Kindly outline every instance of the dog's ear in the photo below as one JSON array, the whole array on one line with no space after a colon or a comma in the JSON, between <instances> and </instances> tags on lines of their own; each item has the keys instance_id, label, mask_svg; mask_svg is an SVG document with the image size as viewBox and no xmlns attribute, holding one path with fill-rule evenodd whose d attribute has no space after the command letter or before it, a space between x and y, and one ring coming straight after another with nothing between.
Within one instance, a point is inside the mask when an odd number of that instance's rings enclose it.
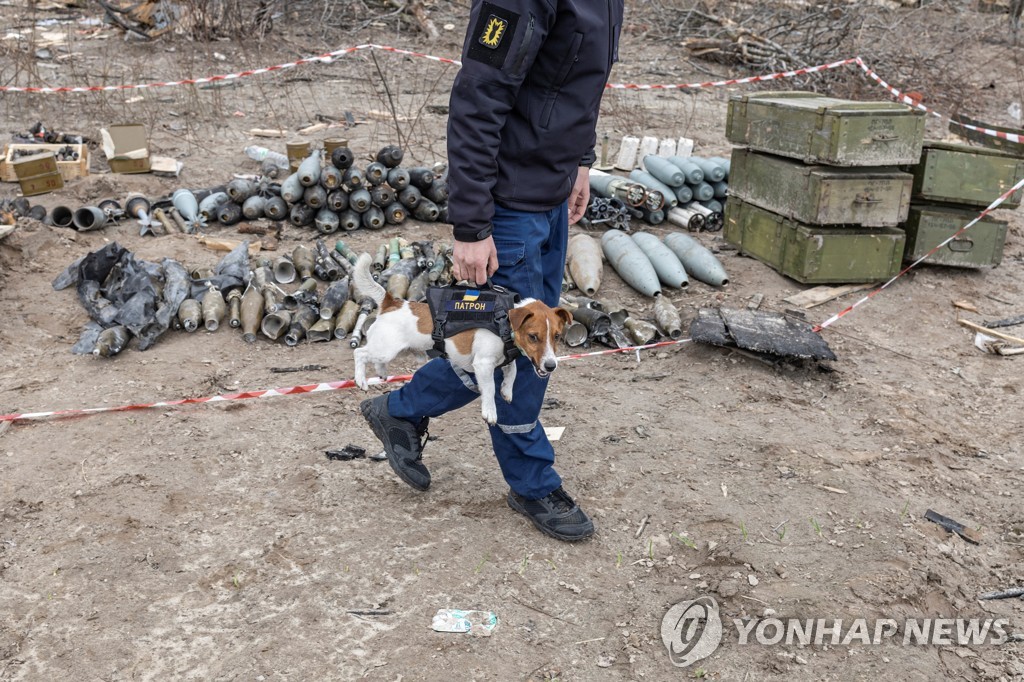
<instances>
[{"instance_id":1,"label":"dog's ear","mask_svg":"<svg viewBox=\"0 0 1024 682\"><path fill-rule=\"evenodd\" d=\"M556 307L554 310L556 317L560 319L562 323L562 328L572 323L573 319L571 312L561 307Z\"/></svg>"},{"instance_id":2,"label":"dog's ear","mask_svg":"<svg viewBox=\"0 0 1024 682\"><path fill-rule=\"evenodd\" d=\"M527 308L522 307L520 308L513 308L508 314L511 325L513 331L518 331L521 327L534 313Z\"/></svg>"}]
</instances>

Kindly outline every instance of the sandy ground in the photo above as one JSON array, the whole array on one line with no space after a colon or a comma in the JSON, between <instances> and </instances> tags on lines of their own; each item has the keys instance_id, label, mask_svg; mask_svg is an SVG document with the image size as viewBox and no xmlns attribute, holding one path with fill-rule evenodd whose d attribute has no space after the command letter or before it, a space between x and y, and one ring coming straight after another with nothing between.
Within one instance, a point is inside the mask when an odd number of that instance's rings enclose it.
<instances>
[{"instance_id":1,"label":"sandy ground","mask_svg":"<svg viewBox=\"0 0 1024 682\"><path fill-rule=\"evenodd\" d=\"M1010 212L1011 229L1002 266L982 272L923 266L824 333L839 359L829 369L773 367L721 350L687 344L655 352L563 362L552 381L542 421L567 428L555 451L568 489L595 519L597 536L571 546L544 538L504 505L506 491L475 405L433 423L425 457L435 480L428 494L415 494L378 461L328 461L323 450L352 443L376 451L373 436L358 415L359 390L13 424L0 437L0 679L160 680L167 679L581 680L610 679L1024 679L1021 642L975 646L741 646L731 625L718 652L685 671L671 666L659 630L670 605L704 595L715 597L727 623L743 618L1007 618L1009 631L1024 632L1024 601L977 601L978 594L1024 583L1024 512L1021 508L1024 359L985 356L957 323L953 299L978 306L978 321L1024 313L1024 220ZM153 349L104 360L68 352L86 318L72 291L52 292L50 281L74 259L114 239L148 260L170 255L188 265L212 265L219 257L185 237L140 238L130 224L81 235L26 221L0 245L0 413L118 405L350 378L353 364L347 344L245 345L237 332L168 333ZM6 102L5 128L18 131L41 117L55 127L92 131L115 118L150 123L154 149L184 161L183 185L208 186L250 167L240 152L252 127L303 127L321 113L352 111L363 124L342 132L364 153L395 139L391 122L374 120L381 89L368 58L276 76L222 91L157 90L130 104L131 94ZM607 98L600 128L616 137L642 127L660 134L688 134L708 153L724 153L725 90L694 95L614 93ZM442 158L446 82L436 65L382 56L380 64L394 88L412 156L427 164ZM159 43L159 67L145 63L145 49L110 38L75 44L117 79L201 75L264 63L240 45L214 44L228 61L193 54L188 43ZM720 292L698 283L671 296L688 319L704 305L742 306L763 294L762 309L783 310L785 297L805 288L725 248L719 253L733 283ZM157 196L179 186L173 179L111 175L94 159L94 174L40 203L89 202L138 190ZM431 617L441 607L495 611L500 624L490 639L432 632ZM393 234L444 238L445 226L412 226L352 235L353 247L369 250ZM634 41L616 75L654 82L643 45ZM955 518L979 534L976 546L922 519L927 508ZM652 307L606 268L603 292L644 313ZM282 41L278 59L309 53L295 37ZM286 227L281 246L312 242L311 233ZM808 312L818 322L853 300L844 298ZM277 375L270 369L311 364L323 370ZM98 82L100 72L80 60L81 82ZM457 35L430 48L455 55Z\"/></svg>"}]
</instances>

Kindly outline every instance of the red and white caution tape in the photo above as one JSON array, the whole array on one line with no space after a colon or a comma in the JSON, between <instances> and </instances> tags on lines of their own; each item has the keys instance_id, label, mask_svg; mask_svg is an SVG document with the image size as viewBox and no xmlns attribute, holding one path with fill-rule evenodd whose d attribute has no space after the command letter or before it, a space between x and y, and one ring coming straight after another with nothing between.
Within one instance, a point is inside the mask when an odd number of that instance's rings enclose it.
<instances>
[{"instance_id":1,"label":"red and white caution tape","mask_svg":"<svg viewBox=\"0 0 1024 682\"><path fill-rule=\"evenodd\" d=\"M899 273L883 284L852 304L813 328L816 333L828 327L855 309L873 298L909 271L923 262L969 229L1002 204L1014 193L1024 188L1024 179L1022 179L995 200L976 217L959 230L938 244L928 252L902 269Z\"/></svg>"},{"instance_id":2,"label":"red and white caution tape","mask_svg":"<svg viewBox=\"0 0 1024 682\"><path fill-rule=\"evenodd\" d=\"M701 88L731 86L735 85L770 81L790 78L837 68L851 64L858 63L859 58L850 58L826 64L763 75L733 79L682 84L628 84L610 83L605 86L610 89L649 90L694 89Z\"/></svg>"},{"instance_id":3,"label":"red and white caution tape","mask_svg":"<svg viewBox=\"0 0 1024 682\"><path fill-rule=\"evenodd\" d=\"M121 412L201 404L308 394L334 391L356 387L355 381L350 379L338 381L271 389L258 390L204 397L96 408L74 409L0 415L0 423L6 422L25 421L86 416L104 413ZM573 354L560 357L559 360L569 360L620 353L636 353L639 360L639 351L688 343L691 339L682 339L631 347ZM371 385L408 382L412 375L395 375L382 378L371 378L367 381Z\"/></svg>"}]
</instances>

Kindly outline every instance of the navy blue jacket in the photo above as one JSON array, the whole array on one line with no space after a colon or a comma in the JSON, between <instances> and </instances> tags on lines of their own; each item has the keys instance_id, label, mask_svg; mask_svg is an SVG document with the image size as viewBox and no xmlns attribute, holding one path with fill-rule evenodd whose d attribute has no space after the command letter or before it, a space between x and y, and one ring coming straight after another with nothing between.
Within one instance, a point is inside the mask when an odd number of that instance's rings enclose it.
<instances>
[{"instance_id":1,"label":"navy blue jacket","mask_svg":"<svg viewBox=\"0 0 1024 682\"><path fill-rule=\"evenodd\" d=\"M472 0L469 26L462 57L463 65L453 83L448 126L449 192L448 214L458 241L479 241L491 235L494 203L517 210L545 212L559 205L569 197L579 166L593 164L599 106L611 67L616 58L623 13L623 0Z\"/></svg>"}]
</instances>

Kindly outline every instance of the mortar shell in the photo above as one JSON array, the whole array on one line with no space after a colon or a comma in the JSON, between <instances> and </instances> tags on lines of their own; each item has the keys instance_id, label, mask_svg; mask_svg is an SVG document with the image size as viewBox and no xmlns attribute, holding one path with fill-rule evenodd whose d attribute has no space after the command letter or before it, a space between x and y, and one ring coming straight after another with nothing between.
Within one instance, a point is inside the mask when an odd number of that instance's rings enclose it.
<instances>
[{"instance_id":1,"label":"mortar shell","mask_svg":"<svg viewBox=\"0 0 1024 682\"><path fill-rule=\"evenodd\" d=\"M75 211L73 215L73 224L76 230L81 232L97 230L105 227L108 221L107 214L103 211L96 207L84 207Z\"/></svg>"},{"instance_id":2,"label":"mortar shell","mask_svg":"<svg viewBox=\"0 0 1024 682\"><path fill-rule=\"evenodd\" d=\"M361 224L360 214L350 209L348 209L339 215L339 221L342 228L346 231L352 231L358 229Z\"/></svg>"},{"instance_id":3,"label":"mortar shell","mask_svg":"<svg viewBox=\"0 0 1024 682\"><path fill-rule=\"evenodd\" d=\"M321 172L320 183L329 193L341 187L343 175L341 171L333 166L325 166Z\"/></svg>"},{"instance_id":4,"label":"mortar shell","mask_svg":"<svg viewBox=\"0 0 1024 682\"><path fill-rule=\"evenodd\" d=\"M277 340L286 332L291 322L291 312L287 310L282 309L272 313L268 314L263 317L260 325L261 332L268 338L272 340Z\"/></svg>"},{"instance_id":5,"label":"mortar shell","mask_svg":"<svg viewBox=\"0 0 1024 682\"><path fill-rule=\"evenodd\" d=\"M652 296L660 292L660 283L656 272L644 253L636 243L626 233L616 230L607 230L601 240L604 253L609 262L623 280L638 291L648 296Z\"/></svg>"},{"instance_id":6,"label":"mortar shell","mask_svg":"<svg viewBox=\"0 0 1024 682\"><path fill-rule=\"evenodd\" d=\"M232 328L239 328L241 325L241 311L242 293L240 289L236 288L229 291L227 297L229 326Z\"/></svg>"},{"instance_id":7,"label":"mortar shell","mask_svg":"<svg viewBox=\"0 0 1024 682\"><path fill-rule=\"evenodd\" d=\"M410 176L408 170L401 168L391 168L388 173L387 180L388 185L398 192L406 188L410 183Z\"/></svg>"},{"instance_id":8,"label":"mortar shell","mask_svg":"<svg viewBox=\"0 0 1024 682\"><path fill-rule=\"evenodd\" d=\"M120 353L128 345L130 338L130 333L126 327L118 325L118 326L107 328L100 332L93 350L94 355L100 357L111 357Z\"/></svg>"},{"instance_id":9,"label":"mortar shell","mask_svg":"<svg viewBox=\"0 0 1024 682\"><path fill-rule=\"evenodd\" d=\"M376 160L387 168L390 169L394 168L400 164L404 157L404 153L402 149L395 145L387 145L377 152Z\"/></svg>"},{"instance_id":10,"label":"mortar shell","mask_svg":"<svg viewBox=\"0 0 1024 682\"><path fill-rule=\"evenodd\" d=\"M212 332L216 331L219 327L227 312L227 308L225 300L222 293L218 290L211 287L206 293L202 299L201 308L204 324L207 331Z\"/></svg>"},{"instance_id":11,"label":"mortar shell","mask_svg":"<svg viewBox=\"0 0 1024 682\"><path fill-rule=\"evenodd\" d=\"M603 270L603 261L601 247L597 240L589 235L581 233L569 240L567 252L567 264L573 283L580 289L589 296L593 296L600 287Z\"/></svg>"},{"instance_id":12,"label":"mortar shell","mask_svg":"<svg viewBox=\"0 0 1024 682\"><path fill-rule=\"evenodd\" d=\"M319 151L314 151L299 165L297 173L301 184L306 188L319 184L321 169L321 157Z\"/></svg>"},{"instance_id":13,"label":"mortar shell","mask_svg":"<svg viewBox=\"0 0 1024 682\"><path fill-rule=\"evenodd\" d=\"M303 203L299 203L293 205L289 213L289 222L296 227L301 227L313 224L317 210Z\"/></svg>"},{"instance_id":14,"label":"mortar shell","mask_svg":"<svg viewBox=\"0 0 1024 682\"><path fill-rule=\"evenodd\" d=\"M656 337L658 333L657 328L652 324L643 320L631 317L627 317L623 323L623 327L628 331L634 342L638 345L645 345L651 343Z\"/></svg>"},{"instance_id":15,"label":"mortar shell","mask_svg":"<svg viewBox=\"0 0 1024 682\"><path fill-rule=\"evenodd\" d=\"M232 201L240 205L242 204L255 193L255 186L250 181L241 178L237 178L229 182L226 188L226 192Z\"/></svg>"},{"instance_id":16,"label":"mortar shell","mask_svg":"<svg viewBox=\"0 0 1024 682\"><path fill-rule=\"evenodd\" d=\"M258 220L264 217L265 210L267 203L267 199L258 195L254 195L245 200L242 206L242 215L248 220Z\"/></svg>"},{"instance_id":17,"label":"mortar shell","mask_svg":"<svg viewBox=\"0 0 1024 682\"><path fill-rule=\"evenodd\" d=\"M676 255L689 275L712 286L726 286L729 281L727 274L718 259L706 248L694 239L681 233L670 233L664 237L665 243Z\"/></svg>"},{"instance_id":18,"label":"mortar shell","mask_svg":"<svg viewBox=\"0 0 1024 682\"><path fill-rule=\"evenodd\" d=\"M362 213L368 210L372 204L372 199L369 191L364 188L360 188L352 192L349 197L349 207L356 212Z\"/></svg>"},{"instance_id":19,"label":"mortar shell","mask_svg":"<svg viewBox=\"0 0 1024 682\"><path fill-rule=\"evenodd\" d=\"M317 231L321 234L331 234L338 231L340 227L340 223L338 214L329 208L323 207L317 213L314 221Z\"/></svg>"},{"instance_id":20,"label":"mortar shell","mask_svg":"<svg viewBox=\"0 0 1024 682\"><path fill-rule=\"evenodd\" d=\"M336 318L334 335L338 339L342 339L353 330L359 312L359 308L358 304L351 300L346 300L343 305Z\"/></svg>"},{"instance_id":21,"label":"mortar shell","mask_svg":"<svg viewBox=\"0 0 1024 682\"><path fill-rule=\"evenodd\" d=\"M373 162L367 165L364 175L367 184L374 186L382 184L385 181L387 173L387 168L382 164L377 162Z\"/></svg>"},{"instance_id":22,"label":"mortar shell","mask_svg":"<svg viewBox=\"0 0 1024 682\"><path fill-rule=\"evenodd\" d=\"M368 229L374 229L374 230L382 228L386 224L385 216L382 210L376 206L371 205L362 215L362 225Z\"/></svg>"},{"instance_id":23,"label":"mortar shell","mask_svg":"<svg viewBox=\"0 0 1024 682\"><path fill-rule=\"evenodd\" d=\"M217 218L220 223L227 226L234 225L241 221L242 217L242 207L230 201L222 204L217 208Z\"/></svg>"},{"instance_id":24,"label":"mortar shell","mask_svg":"<svg viewBox=\"0 0 1024 682\"><path fill-rule=\"evenodd\" d=\"M682 337L682 325L679 313L671 301L664 293L655 297L654 310L655 319L657 323L671 339L676 340Z\"/></svg>"},{"instance_id":25,"label":"mortar shell","mask_svg":"<svg viewBox=\"0 0 1024 682\"><path fill-rule=\"evenodd\" d=\"M363 187L365 183L363 172L356 168L348 168L343 175L343 185L350 193L355 190Z\"/></svg>"},{"instance_id":26,"label":"mortar shell","mask_svg":"<svg viewBox=\"0 0 1024 682\"><path fill-rule=\"evenodd\" d=\"M424 196L417 204L413 210L413 214L416 219L425 222L432 222L436 221L439 215L439 210L436 204Z\"/></svg>"},{"instance_id":27,"label":"mortar shell","mask_svg":"<svg viewBox=\"0 0 1024 682\"><path fill-rule=\"evenodd\" d=\"M296 273L298 277L304 280L312 276L314 264L314 257L312 252L307 246L300 244L295 247L292 253L292 262Z\"/></svg>"},{"instance_id":28,"label":"mortar shell","mask_svg":"<svg viewBox=\"0 0 1024 682\"><path fill-rule=\"evenodd\" d=\"M303 195L303 202L310 207L314 209L320 209L324 207L327 201L327 192L321 185L314 185L306 188Z\"/></svg>"},{"instance_id":29,"label":"mortar shell","mask_svg":"<svg viewBox=\"0 0 1024 682\"><path fill-rule=\"evenodd\" d=\"M331 162L334 167L342 171L348 170L352 165L354 161L354 154L348 146L343 145L332 150L331 155Z\"/></svg>"},{"instance_id":30,"label":"mortar shell","mask_svg":"<svg viewBox=\"0 0 1024 682\"><path fill-rule=\"evenodd\" d=\"M347 209L349 205L349 196L347 192L342 189L333 190L328 196L327 201L327 207L336 212L341 212Z\"/></svg>"},{"instance_id":31,"label":"mortar shell","mask_svg":"<svg viewBox=\"0 0 1024 682\"><path fill-rule=\"evenodd\" d=\"M258 289L250 284L242 296L240 316L241 326L243 333L243 340L248 343L255 342L257 333L260 329L263 316L264 300Z\"/></svg>"},{"instance_id":32,"label":"mortar shell","mask_svg":"<svg viewBox=\"0 0 1024 682\"><path fill-rule=\"evenodd\" d=\"M267 199L264 209L264 213L266 217L273 221L280 221L288 218L288 206L284 199L279 196L275 196Z\"/></svg>"},{"instance_id":33,"label":"mortar shell","mask_svg":"<svg viewBox=\"0 0 1024 682\"><path fill-rule=\"evenodd\" d=\"M74 212L68 206L56 206L51 213L51 221L53 225L57 227L68 228L73 226L73 222Z\"/></svg>"},{"instance_id":34,"label":"mortar shell","mask_svg":"<svg viewBox=\"0 0 1024 682\"><path fill-rule=\"evenodd\" d=\"M327 289L322 299L319 313L321 319L331 319L340 311L344 304L350 297L350 288L349 279L345 277L331 284Z\"/></svg>"},{"instance_id":35,"label":"mortar shell","mask_svg":"<svg viewBox=\"0 0 1024 682\"><path fill-rule=\"evenodd\" d=\"M408 209L413 209L419 204L422 199L422 195L420 191L417 187L411 185L399 192L398 197L399 202Z\"/></svg>"},{"instance_id":36,"label":"mortar shell","mask_svg":"<svg viewBox=\"0 0 1024 682\"><path fill-rule=\"evenodd\" d=\"M199 327L201 316L201 304L197 299L186 299L180 304L177 316L185 331L191 333L196 331Z\"/></svg>"},{"instance_id":37,"label":"mortar shell","mask_svg":"<svg viewBox=\"0 0 1024 682\"><path fill-rule=\"evenodd\" d=\"M397 200L397 193L389 186L385 184L381 184L372 188L370 192L372 202L377 206L383 208Z\"/></svg>"},{"instance_id":38,"label":"mortar shell","mask_svg":"<svg viewBox=\"0 0 1024 682\"><path fill-rule=\"evenodd\" d=\"M446 181L435 180L427 189L423 191L423 196L429 199L436 204L440 204L446 202L448 199L448 186Z\"/></svg>"},{"instance_id":39,"label":"mortar shell","mask_svg":"<svg viewBox=\"0 0 1024 682\"><path fill-rule=\"evenodd\" d=\"M384 208L384 213L385 219L388 224L395 225L403 223L407 216L405 207L400 202L393 202Z\"/></svg>"},{"instance_id":40,"label":"mortar shell","mask_svg":"<svg viewBox=\"0 0 1024 682\"><path fill-rule=\"evenodd\" d=\"M299 179L298 173L293 173L286 178L281 184L281 191L280 196L289 204L295 204L301 201L304 193L305 189Z\"/></svg>"},{"instance_id":41,"label":"mortar shell","mask_svg":"<svg viewBox=\"0 0 1024 682\"><path fill-rule=\"evenodd\" d=\"M415 187L420 190L424 190L430 186L433 182L435 177L431 169L424 167L417 167L409 169L410 185Z\"/></svg>"}]
</instances>

